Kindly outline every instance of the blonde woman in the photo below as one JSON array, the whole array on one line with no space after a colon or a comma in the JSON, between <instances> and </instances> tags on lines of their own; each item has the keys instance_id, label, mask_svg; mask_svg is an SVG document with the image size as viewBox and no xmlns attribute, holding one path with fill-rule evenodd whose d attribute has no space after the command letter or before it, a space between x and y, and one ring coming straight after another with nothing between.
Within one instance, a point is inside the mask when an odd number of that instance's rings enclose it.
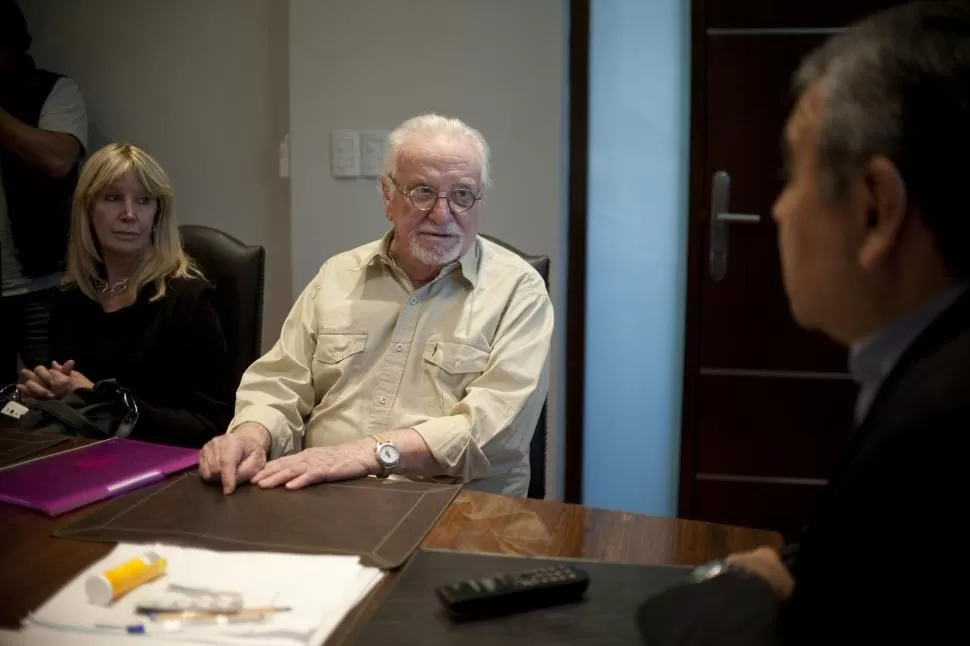
<instances>
[{"instance_id":1,"label":"blonde woman","mask_svg":"<svg viewBox=\"0 0 970 646\"><path fill-rule=\"evenodd\" d=\"M35 398L55 398L105 379L114 379L134 397L140 414L130 438L198 448L226 428L231 412L223 378L226 362L226 343L210 298L212 289L181 248L169 177L154 159L131 144L111 144L95 152L82 169L74 197L65 286L54 302L50 326L52 364L24 371L23 395Z\"/></svg>"}]
</instances>

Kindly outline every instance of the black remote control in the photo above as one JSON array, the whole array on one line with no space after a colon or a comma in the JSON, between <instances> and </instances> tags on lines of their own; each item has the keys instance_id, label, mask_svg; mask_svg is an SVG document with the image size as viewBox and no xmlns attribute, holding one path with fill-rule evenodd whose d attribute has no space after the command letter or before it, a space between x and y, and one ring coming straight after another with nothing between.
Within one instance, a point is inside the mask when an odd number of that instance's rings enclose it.
<instances>
[{"instance_id":1,"label":"black remote control","mask_svg":"<svg viewBox=\"0 0 970 646\"><path fill-rule=\"evenodd\" d=\"M462 581L436 588L438 597L455 617L465 618L502 615L526 610L572 602L581 599L589 584L589 575L585 570L570 566L556 566Z\"/></svg>"}]
</instances>

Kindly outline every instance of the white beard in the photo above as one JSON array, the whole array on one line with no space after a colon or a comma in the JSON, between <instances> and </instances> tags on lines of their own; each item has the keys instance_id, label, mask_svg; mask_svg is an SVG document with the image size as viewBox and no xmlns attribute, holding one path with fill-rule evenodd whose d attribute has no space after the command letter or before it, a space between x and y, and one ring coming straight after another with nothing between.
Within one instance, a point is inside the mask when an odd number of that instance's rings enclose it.
<instances>
[{"instance_id":1,"label":"white beard","mask_svg":"<svg viewBox=\"0 0 970 646\"><path fill-rule=\"evenodd\" d=\"M453 262L459 259L464 240L464 236L460 235L454 239L454 243L446 247L439 247L436 249L431 249L424 246L420 243L420 234L417 232L413 232L409 241L409 249L412 257L424 264L430 266L443 266Z\"/></svg>"}]
</instances>

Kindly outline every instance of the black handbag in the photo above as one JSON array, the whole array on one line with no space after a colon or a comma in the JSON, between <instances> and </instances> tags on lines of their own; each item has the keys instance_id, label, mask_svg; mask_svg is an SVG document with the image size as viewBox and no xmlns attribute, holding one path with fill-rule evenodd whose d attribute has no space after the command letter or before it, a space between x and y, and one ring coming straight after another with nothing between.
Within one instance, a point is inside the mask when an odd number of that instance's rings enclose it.
<instances>
[{"instance_id":1,"label":"black handbag","mask_svg":"<svg viewBox=\"0 0 970 646\"><path fill-rule=\"evenodd\" d=\"M132 431L138 419L138 407L130 392L118 385L115 380L98 381L92 388L79 388L58 399L45 400L21 404L28 409L12 426L18 430L50 433L96 439L112 437L127 437ZM4 399L17 400L17 392L14 387L9 386L3 389Z\"/></svg>"}]
</instances>

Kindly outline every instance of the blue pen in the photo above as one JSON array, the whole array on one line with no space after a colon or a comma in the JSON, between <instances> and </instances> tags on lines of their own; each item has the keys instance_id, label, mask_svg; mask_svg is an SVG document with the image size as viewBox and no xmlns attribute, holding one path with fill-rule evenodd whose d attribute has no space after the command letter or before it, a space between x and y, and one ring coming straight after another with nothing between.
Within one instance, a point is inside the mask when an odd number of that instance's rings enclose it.
<instances>
[{"instance_id":1,"label":"blue pen","mask_svg":"<svg viewBox=\"0 0 970 646\"><path fill-rule=\"evenodd\" d=\"M149 632L144 624L131 624L127 625L111 624L95 624L95 627L101 629L124 631L128 634L143 634ZM163 630L165 628L160 626Z\"/></svg>"}]
</instances>

